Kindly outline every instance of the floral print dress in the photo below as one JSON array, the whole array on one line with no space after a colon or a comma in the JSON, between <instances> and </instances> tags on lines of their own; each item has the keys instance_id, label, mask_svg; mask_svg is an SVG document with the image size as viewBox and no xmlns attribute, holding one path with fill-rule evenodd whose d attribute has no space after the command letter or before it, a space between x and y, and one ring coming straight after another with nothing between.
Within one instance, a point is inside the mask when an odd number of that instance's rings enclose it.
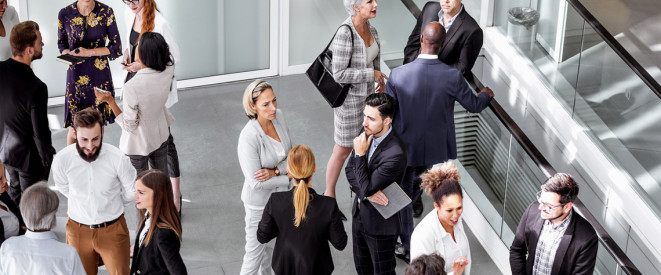
<instances>
[{"instance_id":1,"label":"floral print dress","mask_svg":"<svg viewBox=\"0 0 661 275\"><path fill-rule=\"evenodd\" d=\"M81 47L89 49L107 47L111 53L107 56L93 56L80 63L69 66L67 71L65 113L64 128L72 125L73 117L77 111L93 106L100 111L106 124L114 122L115 116L107 103L103 103L97 100L94 93L94 88L97 87L110 92L114 95L114 90L111 73L109 66L109 59L113 60L122 55L121 42L113 10L106 5L96 1L92 12L87 16L80 15L75 2L61 9L58 15L58 46L61 53L64 49L72 50Z\"/></svg>"}]
</instances>

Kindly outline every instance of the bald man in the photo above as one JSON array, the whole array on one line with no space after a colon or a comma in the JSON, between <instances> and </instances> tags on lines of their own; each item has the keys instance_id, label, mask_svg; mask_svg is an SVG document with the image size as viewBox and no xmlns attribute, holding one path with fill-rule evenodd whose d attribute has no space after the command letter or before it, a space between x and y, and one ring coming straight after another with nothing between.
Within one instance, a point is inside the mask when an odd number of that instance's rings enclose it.
<instances>
[{"instance_id":1,"label":"bald man","mask_svg":"<svg viewBox=\"0 0 661 275\"><path fill-rule=\"evenodd\" d=\"M461 71L440 61L437 54L446 35L444 27L438 22L431 22L425 26L420 38L421 54L410 63L396 68L391 72L385 91L396 99L399 107L393 121L393 127L399 134L406 145L408 153L408 166L401 184L402 189L415 201L420 195L420 184L419 175L433 165L457 157L456 148L454 118L454 105L456 100L470 112L477 113L487 107L494 93L488 88L484 88L478 95L474 94L463 78ZM403 246L396 251L397 257L408 260L411 234L413 230L413 214L411 204L402 210L402 232L400 236Z\"/></svg>"}]
</instances>

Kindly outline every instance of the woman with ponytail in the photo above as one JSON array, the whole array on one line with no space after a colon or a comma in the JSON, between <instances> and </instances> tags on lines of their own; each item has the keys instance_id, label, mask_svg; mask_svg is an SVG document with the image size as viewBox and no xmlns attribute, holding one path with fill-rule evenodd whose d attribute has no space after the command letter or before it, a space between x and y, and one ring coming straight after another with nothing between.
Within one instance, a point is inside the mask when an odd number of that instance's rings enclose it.
<instances>
[{"instance_id":1,"label":"woman with ponytail","mask_svg":"<svg viewBox=\"0 0 661 275\"><path fill-rule=\"evenodd\" d=\"M173 32L169 24L161 14L154 0L123 0L128 7L124 12L126 31L126 37L129 37L123 57L124 70L127 71L125 81L128 82L141 68L140 62L135 60L135 55L140 38L144 33L153 32L161 34L164 38L168 45L172 60L175 65L180 61L180 51ZM175 202L178 211L180 212L181 202L179 162L178 155L174 142L172 134L170 133L167 140L167 156L168 174L171 180ZM178 102L177 88L177 84L174 74L170 82L169 89L170 91L165 106L169 108ZM168 131L173 121L168 121Z\"/></svg>"},{"instance_id":2,"label":"woman with ponytail","mask_svg":"<svg viewBox=\"0 0 661 275\"><path fill-rule=\"evenodd\" d=\"M463 195L460 183L460 176L457 169L450 160L432 168L420 176L422 181L421 188L433 198L434 209L422 219L411 235L411 261L422 255L438 254L445 259L445 273L457 275L464 273L469 275L471 265L469 244L465 233L461 216L463 209Z\"/></svg>"},{"instance_id":3,"label":"woman with ponytail","mask_svg":"<svg viewBox=\"0 0 661 275\"><path fill-rule=\"evenodd\" d=\"M331 274L334 269L328 241L338 250L343 250L347 243L347 237L336 200L333 198L317 194L311 186L311 178L316 169L314 156L309 147L302 145L297 145L289 153L287 159L287 172L296 187L290 191L273 193L265 206L262 218L258 225L257 238L261 243L266 243L277 237L271 265L276 274Z\"/></svg>"},{"instance_id":4,"label":"woman with ponytail","mask_svg":"<svg viewBox=\"0 0 661 275\"><path fill-rule=\"evenodd\" d=\"M135 187L136 191L134 196L139 213L138 229L133 250L133 260L131 265L130 274L187 274L187 269L181 257L180 252L182 229L180 217L175 208L171 191L171 184L167 174L159 170L153 169L139 173L137 177Z\"/></svg>"}]
</instances>

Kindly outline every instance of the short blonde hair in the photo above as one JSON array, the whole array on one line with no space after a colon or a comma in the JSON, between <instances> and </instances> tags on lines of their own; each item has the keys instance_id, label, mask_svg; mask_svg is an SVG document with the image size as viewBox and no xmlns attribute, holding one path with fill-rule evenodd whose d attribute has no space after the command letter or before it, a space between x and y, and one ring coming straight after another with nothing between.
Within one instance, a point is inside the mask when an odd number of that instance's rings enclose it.
<instances>
[{"instance_id":1,"label":"short blonde hair","mask_svg":"<svg viewBox=\"0 0 661 275\"><path fill-rule=\"evenodd\" d=\"M244 110L249 119L256 119L257 117L255 106L256 101L259 95L264 91L268 89L272 90L272 86L267 82L261 79L257 79L247 86L244 92L242 103L243 103Z\"/></svg>"},{"instance_id":2,"label":"short blonde hair","mask_svg":"<svg viewBox=\"0 0 661 275\"><path fill-rule=\"evenodd\" d=\"M352 16L355 15L354 5L357 9L358 8L362 5L362 1L360 0L343 0L343 4L348 14Z\"/></svg>"}]
</instances>

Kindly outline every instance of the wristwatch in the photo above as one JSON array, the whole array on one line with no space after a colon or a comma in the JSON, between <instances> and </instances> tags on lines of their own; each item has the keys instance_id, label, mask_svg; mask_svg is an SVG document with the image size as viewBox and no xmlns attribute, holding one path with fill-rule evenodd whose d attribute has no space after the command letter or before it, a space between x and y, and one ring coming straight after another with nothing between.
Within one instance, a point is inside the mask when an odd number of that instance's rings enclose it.
<instances>
[{"instance_id":1,"label":"wristwatch","mask_svg":"<svg viewBox=\"0 0 661 275\"><path fill-rule=\"evenodd\" d=\"M278 168L276 167L274 171L276 176L279 176L280 174L280 172Z\"/></svg>"}]
</instances>

